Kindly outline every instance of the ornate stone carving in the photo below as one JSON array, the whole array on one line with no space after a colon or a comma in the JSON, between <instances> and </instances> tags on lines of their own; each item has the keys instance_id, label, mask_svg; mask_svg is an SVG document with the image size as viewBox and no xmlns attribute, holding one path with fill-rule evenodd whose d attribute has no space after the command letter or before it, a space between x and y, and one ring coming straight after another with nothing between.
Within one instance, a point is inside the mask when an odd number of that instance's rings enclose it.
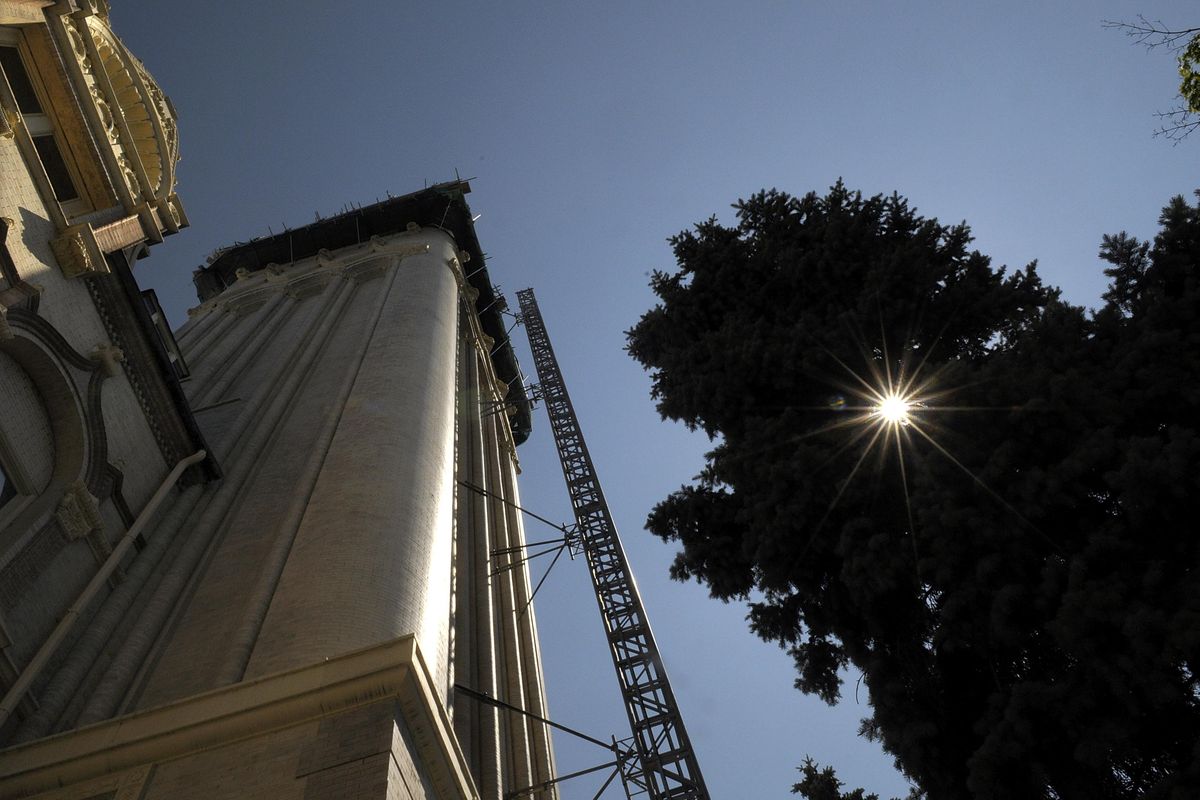
<instances>
[{"instance_id":1,"label":"ornate stone carving","mask_svg":"<svg viewBox=\"0 0 1200 800\"><path fill-rule=\"evenodd\" d=\"M0 111L0 139L10 139L14 137L16 128L20 123L20 116L10 109L5 108Z\"/></svg>"},{"instance_id":2,"label":"ornate stone carving","mask_svg":"<svg viewBox=\"0 0 1200 800\"><path fill-rule=\"evenodd\" d=\"M97 15L107 19L108 13L108 4L99 0L76 0L80 10L87 16Z\"/></svg>"},{"instance_id":3,"label":"ornate stone carving","mask_svg":"<svg viewBox=\"0 0 1200 800\"><path fill-rule=\"evenodd\" d=\"M120 371L119 364L125 360L124 352L118 347L109 343L103 343L94 348L89 355L92 360L98 364L105 375L109 377L115 377Z\"/></svg>"},{"instance_id":4,"label":"ornate stone carving","mask_svg":"<svg viewBox=\"0 0 1200 800\"><path fill-rule=\"evenodd\" d=\"M96 242L90 227L85 224L68 229L58 238L51 241L51 246L59 262L60 267L66 277L72 278L90 274L107 274L109 270Z\"/></svg>"},{"instance_id":5,"label":"ornate stone carving","mask_svg":"<svg viewBox=\"0 0 1200 800\"><path fill-rule=\"evenodd\" d=\"M68 487L55 512L56 519L68 539L73 541L87 536L94 530L102 528L102 521L97 498L92 495L82 481L77 481Z\"/></svg>"},{"instance_id":6,"label":"ornate stone carving","mask_svg":"<svg viewBox=\"0 0 1200 800\"><path fill-rule=\"evenodd\" d=\"M141 192L139 183L136 172L132 164L128 158L124 153L119 153L117 160L122 172L123 177L131 195L135 198L141 197Z\"/></svg>"},{"instance_id":7,"label":"ornate stone carving","mask_svg":"<svg viewBox=\"0 0 1200 800\"><path fill-rule=\"evenodd\" d=\"M90 76L93 72L93 67L83 39L83 35L72 19L66 18L64 28L74 56L84 74Z\"/></svg>"},{"instance_id":8,"label":"ornate stone carving","mask_svg":"<svg viewBox=\"0 0 1200 800\"><path fill-rule=\"evenodd\" d=\"M134 91L117 91L111 99L118 104L120 114L128 121L144 120L150 123L147 131L131 125L129 131L131 141L123 142L127 153L136 153L148 183L147 190L156 197L168 197L174 186L174 167L178 159L178 142L174 111L162 90L142 65L113 34L106 22L93 17L88 19L87 26L104 69L114 89L128 84Z\"/></svg>"}]
</instances>

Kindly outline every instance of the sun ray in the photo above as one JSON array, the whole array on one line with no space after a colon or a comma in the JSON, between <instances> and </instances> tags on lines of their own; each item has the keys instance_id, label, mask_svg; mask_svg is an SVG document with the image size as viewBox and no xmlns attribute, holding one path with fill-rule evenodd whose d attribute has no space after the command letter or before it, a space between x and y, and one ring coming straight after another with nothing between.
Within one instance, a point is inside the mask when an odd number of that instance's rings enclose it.
<instances>
[{"instance_id":1,"label":"sun ray","mask_svg":"<svg viewBox=\"0 0 1200 800\"><path fill-rule=\"evenodd\" d=\"M919 590L924 591L924 583L920 570L920 558L917 540L917 533L912 510L910 494L908 485L906 468L900 430L900 426L893 426L893 431L895 438L899 468L908 524L908 531L912 546L914 562L914 570L917 580Z\"/></svg>"},{"instance_id":2,"label":"sun ray","mask_svg":"<svg viewBox=\"0 0 1200 800\"><path fill-rule=\"evenodd\" d=\"M855 415L849 415L813 430L798 434L763 446L746 452L742 452L732 456L733 459L740 460L758 457L776 448L794 445L806 440L830 433L841 429L861 426L870 409L866 407L853 407L845 411L857 410L863 413ZM828 412L829 407L800 407L804 410Z\"/></svg>"},{"instance_id":3,"label":"sun ray","mask_svg":"<svg viewBox=\"0 0 1200 800\"><path fill-rule=\"evenodd\" d=\"M888 342L885 328L883 322L882 309L879 309L880 338L883 361L886 378L885 391L885 397L891 397L896 395L896 388L892 377L891 360L888 348Z\"/></svg>"},{"instance_id":4,"label":"sun ray","mask_svg":"<svg viewBox=\"0 0 1200 800\"><path fill-rule=\"evenodd\" d=\"M1058 543L1023 515L982 480L945 448L916 424L909 427L918 433L940 453L969 477L982 489L1014 515L1018 519L1060 553L1065 553Z\"/></svg>"},{"instance_id":5,"label":"sun ray","mask_svg":"<svg viewBox=\"0 0 1200 800\"><path fill-rule=\"evenodd\" d=\"M828 355L851 376L862 385L866 392L865 398L873 398L879 396L877 388L863 378L827 347L820 345L827 355Z\"/></svg>"},{"instance_id":6,"label":"sun ray","mask_svg":"<svg viewBox=\"0 0 1200 800\"><path fill-rule=\"evenodd\" d=\"M860 468L863 462L873 449L875 444L887 428L881 426L877 426L871 440L863 450L851 471L836 493L829 506L815 527L800 556L801 560L807 554L824 524L833 511Z\"/></svg>"}]
</instances>

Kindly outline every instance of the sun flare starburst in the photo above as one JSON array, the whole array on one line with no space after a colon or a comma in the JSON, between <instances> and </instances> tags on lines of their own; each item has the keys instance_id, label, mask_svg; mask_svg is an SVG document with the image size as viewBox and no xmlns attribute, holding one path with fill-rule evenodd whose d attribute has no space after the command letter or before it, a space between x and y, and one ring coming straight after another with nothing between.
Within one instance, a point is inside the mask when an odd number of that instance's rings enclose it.
<instances>
[{"instance_id":1,"label":"sun flare starburst","mask_svg":"<svg viewBox=\"0 0 1200 800\"><path fill-rule=\"evenodd\" d=\"M913 407L909 398L899 394L888 394L882 398L874 408L873 413L879 416L883 421L895 425L907 425L910 420L910 411Z\"/></svg>"}]
</instances>

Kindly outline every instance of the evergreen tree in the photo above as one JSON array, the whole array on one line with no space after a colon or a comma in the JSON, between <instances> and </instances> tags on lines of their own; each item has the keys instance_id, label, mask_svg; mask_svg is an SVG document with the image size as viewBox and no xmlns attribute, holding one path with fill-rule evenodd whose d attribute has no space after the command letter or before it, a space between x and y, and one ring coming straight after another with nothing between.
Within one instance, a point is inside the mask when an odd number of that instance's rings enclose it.
<instances>
[{"instance_id":1,"label":"evergreen tree","mask_svg":"<svg viewBox=\"0 0 1200 800\"><path fill-rule=\"evenodd\" d=\"M836 703L844 666L862 670L873 710L863 727L930 799L1195 797L1200 786L1200 575L1200 539L1191 530L1200 502L1200 275L1200 210L1177 197L1166 209L1153 245L1122 234L1105 238L1101 251L1113 284L1094 315L1066 303L1039 279L1034 264L1010 274L970 247L969 229L922 218L899 196L866 198L837 184L824 196L764 192L736 205L738 223L728 228L711 219L671 239L679 270L651 278L660 301L628 334L629 351L651 372L659 411L715 438L700 475L656 506L647 523L651 532L682 545L671 572L678 580L698 579L720 600L751 599L750 624L757 635L784 646L796 662L798 688ZM910 401L910 422L888 422L875 410L890 387ZM840 797L835 777L806 762L807 797Z\"/></svg>"}]
</instances>

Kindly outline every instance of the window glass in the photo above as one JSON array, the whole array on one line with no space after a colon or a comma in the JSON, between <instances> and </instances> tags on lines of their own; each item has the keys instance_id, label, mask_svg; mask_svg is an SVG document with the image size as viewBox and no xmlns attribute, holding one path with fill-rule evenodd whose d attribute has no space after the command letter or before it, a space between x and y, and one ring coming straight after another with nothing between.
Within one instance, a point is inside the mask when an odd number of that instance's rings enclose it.
<instances>
[{"instance_id":1,"label":"window glass","mask_svg":"<svg viewBox=\"0 0 1200 800\"><path fill-rule=\"evenodd\" d=\"M21 59L17 48L9 46L0 46L0 65L18 105L18 110L23 114L39 114L44 112Z\"/></svg>"},{"instance_id":2,"label":"window glass","mask_svg":"<svg viewBox=\"0 0 1200 800\"><path fill-rule=\"evenodd\" d=\"M18 48L8 34L0 45L0 69L12 92L28 133L31 138L55 198L60 203L73 205L64 205L64 211L74 214L87 209L72 207L81 205L79 193L69 165L56 137L54 120L40 101L34 83ZM0 33L9 33L8 29L0 29Z\"/></svg>"},{"instance_id":3,"label":"window glass","mask_svg":"<svg viewBox=\"0 0 1200 800\"><path fill-rule=\"evenodd\" d=\"M76 199L78 195L66 164L52 134L33 137L33 141L57 200L63 202Z\"/></svg>"}]
</instances>

